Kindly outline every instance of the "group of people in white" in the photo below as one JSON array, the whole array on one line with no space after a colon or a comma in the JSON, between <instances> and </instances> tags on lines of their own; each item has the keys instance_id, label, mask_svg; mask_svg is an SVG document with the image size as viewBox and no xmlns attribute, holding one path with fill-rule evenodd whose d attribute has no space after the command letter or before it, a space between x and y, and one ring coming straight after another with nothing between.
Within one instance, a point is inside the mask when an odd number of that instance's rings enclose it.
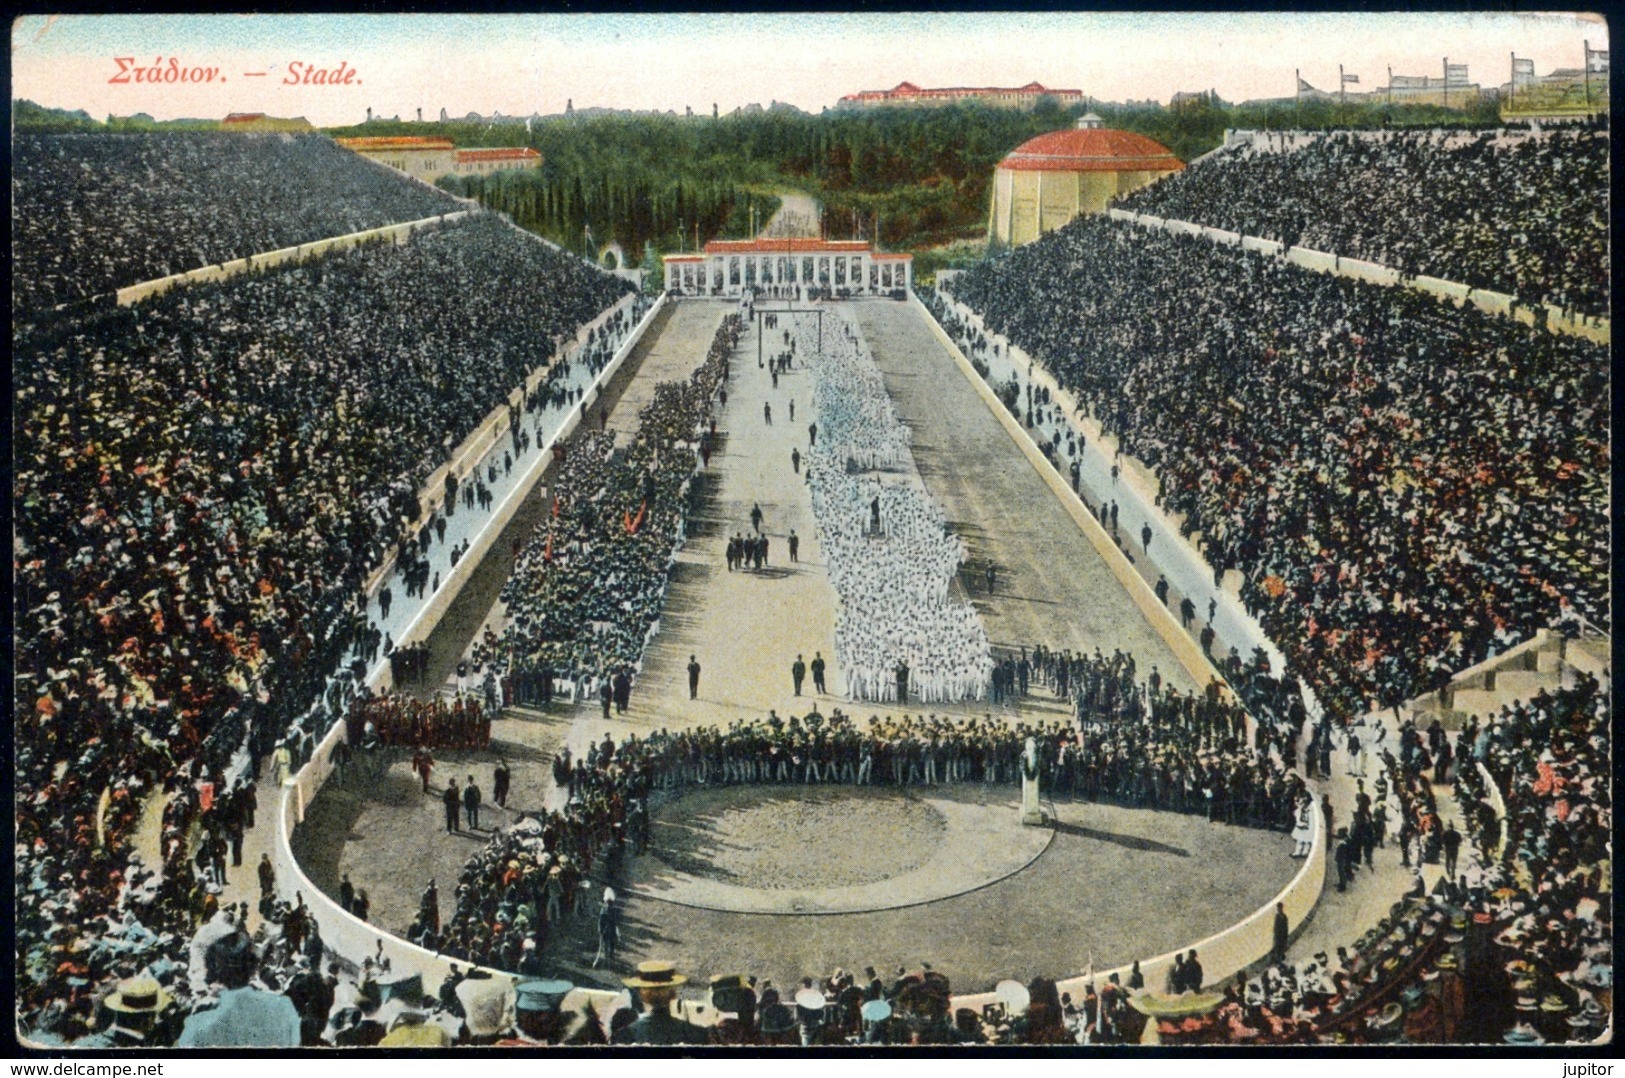
<instances>
[{"instance_id":1,"label":"group of people in white","mask_svg":"<svg viewBox=\"0 0 1625 1078\"><path fill-rule=\"evenodd\" d=\"M849 699L897 702L900 674L911 700L934 703L984 697L993 664L988 636L972 606L950 598L950 584L968 554L963 541L950 530L941 510L912 473L908 429L898 418L879 371L857 332L842 320L832 332L824 332L821 352L809 321L800 326L800 355L809 356L820 436L810 449L807 480L831 579L838 598L835 631L836 650Z\"/></svg>"}]
</instances>

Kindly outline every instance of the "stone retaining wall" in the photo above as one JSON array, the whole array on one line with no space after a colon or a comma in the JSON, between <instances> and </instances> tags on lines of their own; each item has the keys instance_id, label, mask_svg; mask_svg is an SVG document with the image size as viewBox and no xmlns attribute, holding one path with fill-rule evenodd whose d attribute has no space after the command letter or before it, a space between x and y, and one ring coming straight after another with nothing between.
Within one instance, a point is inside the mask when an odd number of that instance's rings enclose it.
<instances>
[{"instance_id":1,"label":"stone retaining wall","mask_svg":"<svg viewBox=\"0 0 1625 1078\"><path fill-rule=\"evenodd\" d=\"M271 846L279 897L291 902L297 890L317 922L325 944L337 953L357 962L376 953L380 945L394 972L421 973L426 992L435 993L454 962L466 971L470 964L420 947L351 915L321 891L304 872L293 852L292 834L308 806L332 772L331 752L346 732L342 719L330 728L304 767L283 782L276 804L276 832ZM447 609L551 461L551 446L571 433L581 420L585 398L573 408L553 440L539 446L528 473L499 505L473 541L468 555L462 559L438 592L403 633L402 643L427 635ZM667 301L658 299L617 350L594 384L602 384L614 376ZM389 676L387 666L381 666L368 683L375 689L383 685ZM613 993L590 993L600 1005L613 998ZM490 969L492 976L517 981L513 974Z\"/></svg>"},{"instance_id":2,"label":"stone retaining wall","mask_svg":"<svg viewBox=\"0 0 1625 1078\"><path fill-rule=\"evenodd\" d=\"M427 218L385 226L257 254L247 257L135 284L116 290L115 296L118 306L125 306L162 293L175 286L227 279L252 269L262 269L359 245L367 242L388 239L400 244L418 229L434 227L472 215L477 210L464 210Z\"/></svg>"}]
</instances>

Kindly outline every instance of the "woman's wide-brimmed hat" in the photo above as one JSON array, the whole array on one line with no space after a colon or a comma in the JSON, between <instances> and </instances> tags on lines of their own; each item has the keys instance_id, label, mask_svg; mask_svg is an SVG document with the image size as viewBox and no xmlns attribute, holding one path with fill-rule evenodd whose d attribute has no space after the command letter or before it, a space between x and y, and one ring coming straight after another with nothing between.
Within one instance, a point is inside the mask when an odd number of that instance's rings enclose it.
<instances>
[{"instance_id":1,"label":"woman's wide-brimmed hat","mask_svg":"<svg viewBox=\"0 0 1625 1078\"><path fill-rule=\"evenodd\" d=\"M626 987L642 989L647 988L675 987L687 983L688 978L677 971L673 963L663 961L653 960L639 963L634 976L621 979Z\"/></svg>"}]
</instances>

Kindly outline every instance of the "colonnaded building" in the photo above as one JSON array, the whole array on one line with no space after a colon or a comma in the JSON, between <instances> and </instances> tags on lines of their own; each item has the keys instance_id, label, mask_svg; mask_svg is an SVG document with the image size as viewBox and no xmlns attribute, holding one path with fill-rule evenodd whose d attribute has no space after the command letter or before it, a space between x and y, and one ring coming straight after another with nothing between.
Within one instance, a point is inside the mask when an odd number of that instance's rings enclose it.
<instances>
[{"instance_id":1,"label":"colonnaded building","mask_svg":"<svg viewBox=\"0 0 1625 1078\"><path fill-rule=\"evenodd\" d=\"M737 297L749 289L783 286L817 287L848 295L877 295L912 288L912 255L880 252L866 241L762 237L748 240L716 240L706 243L702 253L664 256L666 290L690 294Z\"/></svg>"},{"instance_id":2,"label":"colonnaded building","mask_svg":"<svg viewBox=\"0 0 1625 1078\"><path fill-rule=\"evenodd\" d=\"M1080 215L1103 212L1110 201L1186 167L1165 146L1143 135L1105 128L1102 119L1091 112L1078 120L1076 128L1042 134L1020 145L1003 159L995 171L989 221L989 242L1014 248L1063 226Z\"/></svg>"}]
</instances>

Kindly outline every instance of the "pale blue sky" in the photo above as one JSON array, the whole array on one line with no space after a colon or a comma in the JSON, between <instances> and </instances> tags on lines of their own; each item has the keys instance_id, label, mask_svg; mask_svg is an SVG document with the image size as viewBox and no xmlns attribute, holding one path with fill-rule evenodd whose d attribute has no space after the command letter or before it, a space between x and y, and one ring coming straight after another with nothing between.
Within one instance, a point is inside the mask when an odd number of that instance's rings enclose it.
<instances>
[{"instance_id":1,"label":"pale blue sky","mask_svg":"<svg viewBox=\"0 0 1625 1078\"><path fill-rule=\"evenodd\" d=\"M704 111L778 99L814 111L855 90L885 88L905 79L924 85L1018 85L1034 79L1100 97L1167 100L1174 91L1215 88L1229 100L1291 94L1295 66L1314 84L1334 90L1339 61L1367 87L1382 84L1389 64L1400 74L1437 74L1442 56L1469 64L1473 80L1496 85L1506 79L1510 51L1534 58L1540 71L1580 65L1583 38L1606 48L1607 25L1575 15L1443 14L1339 14L999 13L914 14L107 16L26 17L13 23L13 96L102 115L145 111L161 118L255 111L306 116L319 125L354 122L371 106L382 115L500 110L506 114L559 111L566 104ZM109 84L119 56L220 66L227 81L208 86ZM361 84L342 88L283 86L279 80L294 60L336 66L342 59L359 72ZM269 69L268 79L244 79L241 71Z\"/></svg>"}]
</instances>

